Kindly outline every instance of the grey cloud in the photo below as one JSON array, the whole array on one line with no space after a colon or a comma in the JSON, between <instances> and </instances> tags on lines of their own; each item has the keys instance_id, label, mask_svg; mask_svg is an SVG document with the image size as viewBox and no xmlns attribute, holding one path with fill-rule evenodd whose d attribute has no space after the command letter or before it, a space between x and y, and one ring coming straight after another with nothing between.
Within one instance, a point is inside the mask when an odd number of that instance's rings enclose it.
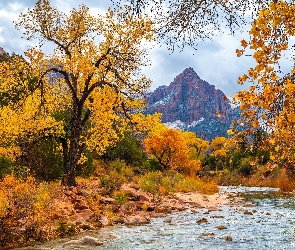
<instances>
[{"instance_id":1,"label":"grey cloud","mask_svg":"<svg viewBox=\"0 0 295 250\"><path fill-rule=\"evenodd\" d=\"M143 73L154 81L152 90L161 85L167 85L180 73L187 67L192 67L202 79L207 81L223 91L227 96L231 96L232 92L236 92L244 87L237 84L236 82L239 76L245 73L249 68L254 66L254 60L250 57L236 57L235 51L239 46L239 40L247 35L245 34L239 34L235 37L219 34L210 41L199 42L198 51L191 48L185 48L183 52L176 51L173 53L169 52L164 44L162 47L156 46L151 51L151 66L143 68ZM0 15L0 46L9 52L23 53L31 43L27 42L25 39L21 39L21 33L15 29L11 18ZM99 8L105 11L108 7L112 6L111 0L86 0L82 1L74 0L51 0L53 5L55 5L63 11L67 11L74 7L77 8L82 2L90 8ZM22 8L19 12L26 8L35 6L36 0L23 0L21 1L8 1L14 4L21 3ZM18 13L13 13L13 9L9 5L9 3L4 3L0 0L0 11L5 11L11 14L20 14Z\"/></svg>"}]
</instances>

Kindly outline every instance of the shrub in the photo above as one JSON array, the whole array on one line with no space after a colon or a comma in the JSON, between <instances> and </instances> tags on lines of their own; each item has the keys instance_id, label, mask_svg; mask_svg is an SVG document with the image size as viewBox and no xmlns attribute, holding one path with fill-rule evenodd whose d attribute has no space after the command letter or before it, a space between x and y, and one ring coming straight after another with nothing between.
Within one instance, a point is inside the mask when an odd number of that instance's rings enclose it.
<instances>
[{"instance_id":1,"label":"shrub","mask_svg":"<svg viewBox=\"0 0 295 250\"><path fill-rule=\"evenodd\" d=\"M142 150L140 141L133 137L131 132L129 131L125 131L122 140L118 142L115 146L111 147L108 148L103 156L104 159L110 161L120 160L125 162L130 165L139 167L143 165L146 165L147 160L147 156Z\"/></svg>"},{"instance_id":2,"label":"shrub","mask_svg":"<svg viewBox=\"0 0 295 250\"><path fill-rule=\"evenodd\" d=\"M12 247L19 244L29 243L31 241L39 241L50 236L51 228L51 224L48 219L54 210L50 202L51 198L57 193L55 185L45 183L37 184L34 178L28 176L28 178L24 180L11 175L6 175L2 181L0 181L0 247Z\"/></svg>"},{"instance_id":3,"label":"shrub","mask_svg":"<svg viewBox=\"0 0 295 250\"><path fill-rule=\"evenodd\" d=\"M163 177L163 173L159 171L153 171L155 172L150 172L144 175L134 179L139 184L140 188L144 191L149 192L154 194L158 192L161 181Z\"/></svg>"},{"instance_id":4,"label":"shrub","mask_svg":"<svg viewBox=\"0 0 295 250\"><path fill-rule=\"evenodd\" d=\"M240 161L238 172L244 177L248 177L253 173L254 169L253 165L252 167L250 163L253 160L252 157L248 156L250 157L242 158Z\"/></svg>"},{"instance_id":5,"label":"shrub","mask_svg":"<svg viewBox=\"0 0 295 250\"><path fill-rule=\"evenodd\" d=\"M212 182L205 182L201 180L197 177L192 177L194 176L189 177L174 171L171 171L163 173L158 171L154 171L156 172L151 172L139 177L135 178L136 183L138 183L140 187L143 191L149 192L155 194L167 194L173 192L181 192L198 191L204 193L210 194L218 192L218 187L216 183Z\"/></svg>"},{"instance_id":6,"label":"shrub","mask_svg":"<svg viewBox=\"0 0 295 250\"><path fill-rule=\"evenodd\" d=\"M186 177L179 182L176 187L177 191L186 192L193 191L197 191L206 194L213 194L218 192L218 187L216 183L211 181L212 182L205 182L195 177Z\"/></svg>"},{"instance_id":7,"label":"shrub","mask_svg":"<svg viewBox=\"0 0 295 250\"><path fill-rule=\"evenodd\" d=\"M129 200L129 196L126 192L122 191L118 191L114 193L114 196L115 204L119 205L123 205L124 204Z\"/></svg>"},{"instance_id":8,"label":"shrub","mask_svg":"<svg viewBox=\"0 0 295 250\"><path fill-rule=\"evenodd\" d=\"M10 159L10 158L3 156L1 156L0 159L0 179L2 179L5 175L10 174L13 172L13 165L11 160Z\"/></svg>"},{"instance_id":9,"label":"shrub","mask_svg":"<svg viewBox=\"0 0 295 250\"><path fill-rule=\"evenodd\" d=\"M86 161L82 164L78 165L77 172L77 174L78 176L87 177L91 176L94 173L95 169L96 169L94 164L93 163L93 157L90 151L86 149L85 149L83 153L83 154L86 158Z\"/></svg>"},{"instance_id":10,"label":"shrub","mask_svg":"<svg viewBox=\"0 0 295 250\"><path fill-rule=\"evenodd\" d=\"M59 147L59 143L54 139L50 138L45 138L47 139L42 139L37 142L32 143L28 143L22 147L22 151L23 151L22 155L18 161L20 165L24 165L29 167L32 173L37 179L47 181L60 179L62 177L64 169L63 168L63 158L62 151Z\"/></svg>"}]
</instances>

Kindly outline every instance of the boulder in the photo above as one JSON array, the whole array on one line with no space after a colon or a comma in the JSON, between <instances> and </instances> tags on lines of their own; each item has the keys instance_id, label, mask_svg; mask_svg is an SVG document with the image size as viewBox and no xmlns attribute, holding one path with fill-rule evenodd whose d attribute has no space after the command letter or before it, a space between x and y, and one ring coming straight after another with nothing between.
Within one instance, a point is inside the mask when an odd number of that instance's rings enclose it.
<instances>
[{"instance_id":1,"label":"boulder","mask_svg":"<svg viewBox=\"0 0 295 250\"><path fill-rule=\"evenodd\" d=\"M115 201L113 198L107 197L102 197L100 201L101 203L106 204L114 204L114 200Z\"/></svg>"},{"instance_id":2,"label":"boulder","mask_svg":"<svg viewBox=\"0 0 295 250\"><path fill-rule=\"evenodd\" d=\"M124 212L123 213L128 215L133 213L133 212L137 210L137 207L135 202L134 201L130 201L126 203L121 206L119 210L120 212Z\"/></svg>"},{"instance_id":3,"label":"boulder","mask_svg":"<svg viewBox=\"0 0 295 250\"><path fill-rule=\"evenodd\" d=\"M126 225L137 225L148 224L150 221L150 219L146 216L142 214L138 214L136 215L132 215L127 217L126 220Z\"/></svg>"},{"instance_id":4,"label":"boulder","mask_svg":"<svg viewBox=\"0 0 295 250\"><path fill-rule=\"evenodd\" d=\"M126 219L123 217L117 217L119 218L115 218L113 221L114 223L125 224L126 223Z\"/></svg>"},{"instance_id":5,"label":"boulder","mask_svg":"<svg viewBox=\"0 0 295 250\"><path fill-rule=\"evenodd\" d=\"M106 226L110 224L110 220L109 219L106 215L102 215L99 221L103 226Z\"/></svg>"},{"instance_id":6,"label":"boulder","mask_svg":"<svg viewBox=\"0 0 295 250\"><path fill-rule=\"evenodd\" d=\"M161 205L154 208L155 212L160 213L165 213L163 214L171 213L172 209L170 208L172 207L166 206Z\"/></svg>"},{"instance_id":7,"label":"boulder","mask_svg":"<svg viewBox=\"0 0 295 250\"><path fill-rule=\"evenodd\" d=\"M122 191L126 192L129 196L131 200L139 201L137 200L143 201L152 202L153 199L152 195L147 193L140 190L137 190L129 185L125 184L123 184L121 188Z\"/></svg>"},{"instance_id":8,"label":"boulder","mask_svg":"<svg viewBox=\"0 0 295 250\"><path fill-rule=\"evenodd\" d=\"M71 240L65 243L63 246L65 248L81 247L86 246L99 246L104 244L101 242L96 238L88 236L85 236L77 240Z\"/></svg>"}]
</instances>

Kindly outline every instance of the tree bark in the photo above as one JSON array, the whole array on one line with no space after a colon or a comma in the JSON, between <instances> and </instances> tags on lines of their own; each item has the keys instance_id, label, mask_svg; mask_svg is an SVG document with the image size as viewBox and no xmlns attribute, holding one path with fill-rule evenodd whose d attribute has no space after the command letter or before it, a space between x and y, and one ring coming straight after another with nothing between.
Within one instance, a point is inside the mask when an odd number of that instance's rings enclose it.
<instances>
[{"instance_id":1,"label":"tree bark","mask_svg":"<svg viewBox=\"0 0 295 250\"><path fill-rule=\"evenodd\" d=\"M64 175L62 181L62 185L65 186L76 186L76 173L77 165L81 155L81 152L79 144L80 138L82 131L82 124L81 117L78 115L74 114L71 120L71 128L69 140L69 147L66 154L64 152Z\"/></svg>"}]
</instances>

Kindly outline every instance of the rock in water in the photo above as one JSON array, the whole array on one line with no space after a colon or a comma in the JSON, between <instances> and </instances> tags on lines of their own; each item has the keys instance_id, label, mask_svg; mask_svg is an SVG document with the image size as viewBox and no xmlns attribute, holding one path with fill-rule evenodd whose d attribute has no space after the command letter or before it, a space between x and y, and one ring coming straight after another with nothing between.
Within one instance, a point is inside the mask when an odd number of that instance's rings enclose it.
<instances>
[{"instance_id":1,"label":"rock in water","mask_svg":"<svg viewBox=\"0 0 295 250\"><path fill-rule=\"evenodd\" d=\"M101 242L96 238L88 236L85 236L77 240L71 240L67 242L63 245L63 247L70 248L74 247L89 246L99 246L104 244Z\"/></svg>"},{"instance_id":2,"label":"rock in water","mask_svg":"<svg viewBox=\"0 0 295 250\"><path fill-rule=\"evenodd\" d=\"M214 227L220 230L228 229L227 228L227 227L223 225L219 225L219 226Z\"/></svg>"}]
</instances>

